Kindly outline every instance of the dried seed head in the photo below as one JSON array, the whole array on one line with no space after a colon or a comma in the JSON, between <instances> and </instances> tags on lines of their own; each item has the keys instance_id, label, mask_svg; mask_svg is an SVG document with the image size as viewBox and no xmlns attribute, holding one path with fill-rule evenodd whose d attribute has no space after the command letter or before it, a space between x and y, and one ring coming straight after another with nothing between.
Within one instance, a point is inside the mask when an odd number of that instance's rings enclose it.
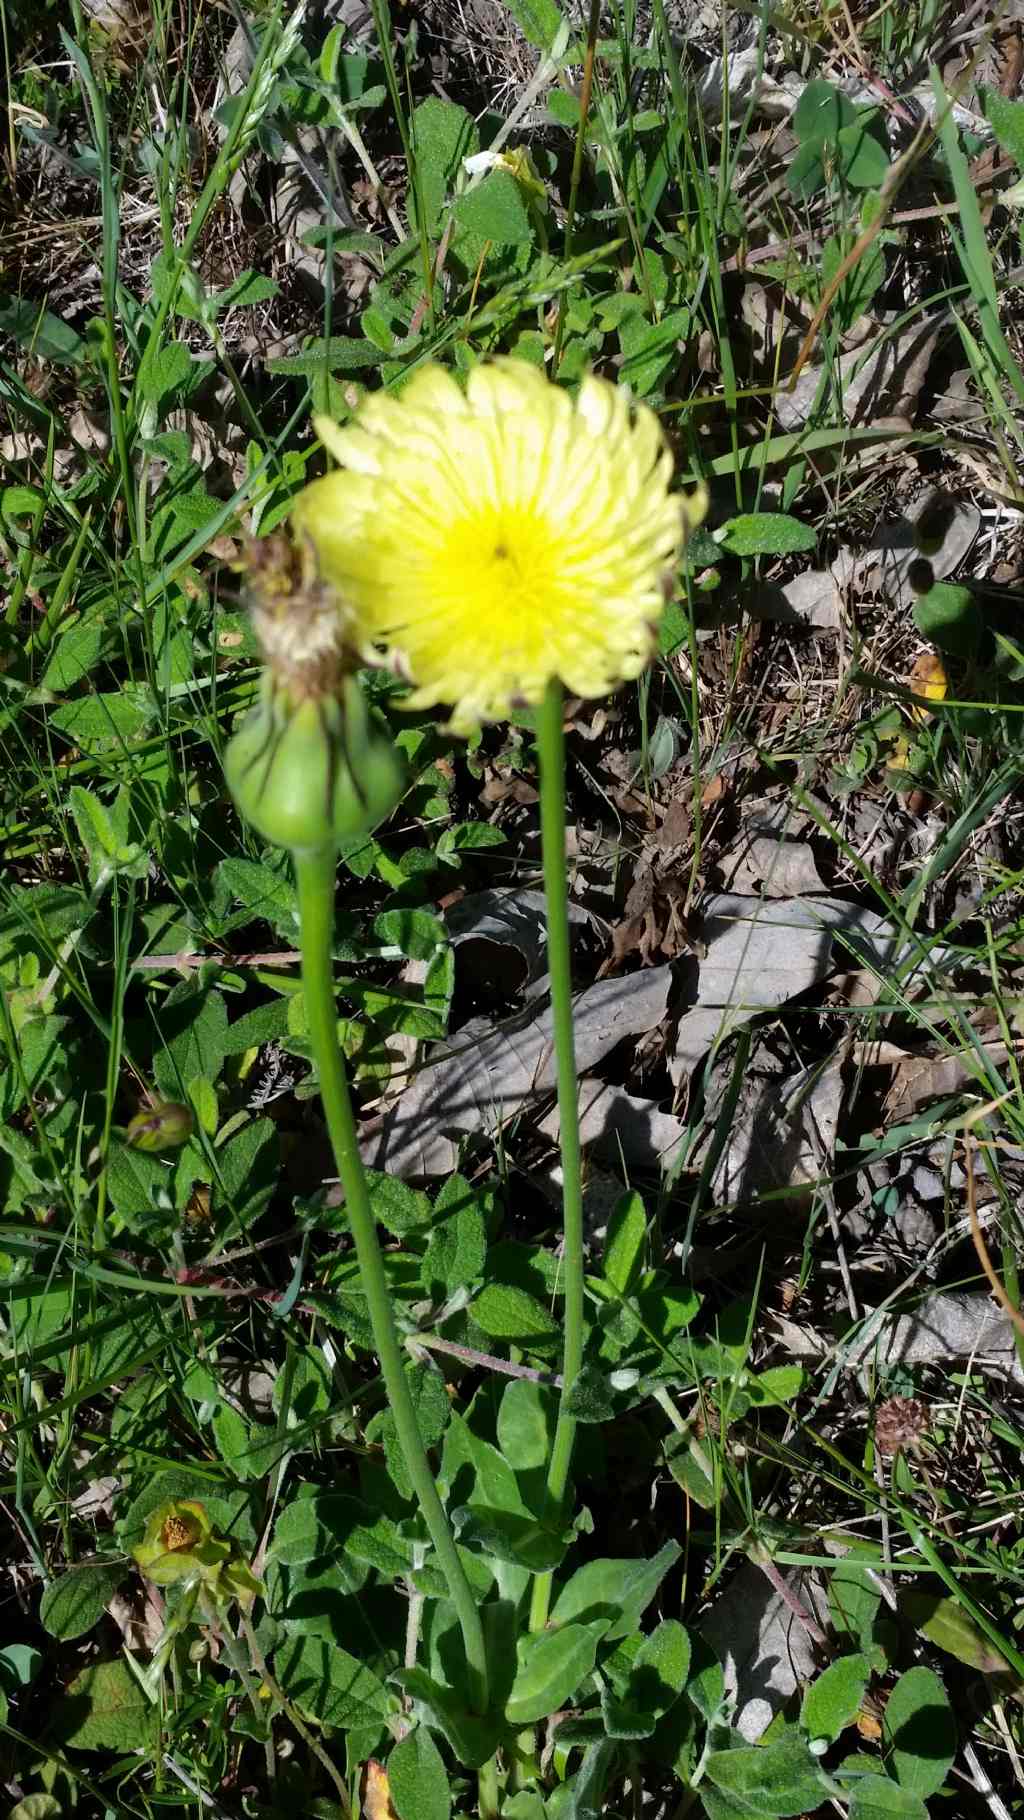
<instances>
[{"instance_id":1,"label":"dried seed head","mask_svg":"<svg viewBox=\"0 0 1024 1820\"><path fill-rule=\"evenodd\" d=\"M282 533L246 545L243 564L249 585L250 610L261 652L276 689L282 690L295 706L308 699L318 700L336 695L343 675L357 666L355 657L346 647L344 611L334 590L320 581L314 549L308 539L297 545Z\"/></svg>"},{"instance_id":2,"label":"dried seed head","mask_svg":"<svg viewBox=\"0 0 1024 1820\"><path fill-rule=\"evenodd\" d=\"M929 1429L928 1409L920 1399L894 1396L885 1401L876 1412L875 1425L875 1440L880 1453L892 1457L905 1448L912 1448Z\"/></svg>"}]
</instances>

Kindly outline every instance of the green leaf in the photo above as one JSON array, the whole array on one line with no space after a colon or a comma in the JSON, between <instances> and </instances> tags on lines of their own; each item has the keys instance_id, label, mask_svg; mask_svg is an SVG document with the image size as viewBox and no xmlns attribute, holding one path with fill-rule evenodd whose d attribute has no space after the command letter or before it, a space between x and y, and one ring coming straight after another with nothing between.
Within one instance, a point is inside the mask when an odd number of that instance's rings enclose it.
<instances>
[{"instance_id":1,"label":"green leaf","mask_svg":"<svg viewBox=\"0 0 1024 1820\"><path fill-rule=\"evenodd\" d=\"M471 1187L463 1178L457 1177L461 1192L457 1199L461 1201L447 1217L439 1220L432 1228L423 1263L423 1279L429 1293L436 1297L446 1296L463 1287L467 1288L481 1276L487 1251L486 1229L483 1214ZM435 1208L435 1219L440 1209L440 1201Z\"/></svg>"},{"instance_id":2,"label":"green leaf","mask_svg":"<svg viewBox=\"0 0 1024 1820\"><path fill-rule=\"evenodd\" d=\"M279 1162L279 1141L276 1127L270 1118L254 1119L232 1134L226 1143L220 1144L215 1151L216 1167L213 1202L214 1210L226 1208L240 1227L249 1226L267 1208L276 1187Z\"/></svg>"},{"instance_id":3,"label":"green leaf","mask_svg":"<svg viewBox=\"0 0 1024 1820\"><path fill-rule=\"evenodd\" d=\"M452 1411L446 1434L441 1477L442 1486L448 1491L457 1484L461 1493L465 1482L464 1474L467 1468L473 1473L472 1490L464 1501L472 1508L506 1512L529 1518L532 1514L524 1502L512 1467L495 1446L477 1433L467 1420L457 1411Z\"/></svg>"},{"instance_id":4,"label":"green leaf","mask_svg":"<svg viewBox=\"0 0 1024 1820\"><path fill-rule=\"evenodd\" d=\"M423 1726L418 1726L394 1747L388 1759L387 1770L392 1804L400 1820L449 1820L451 1809L451 1796L447 1772L443 1760L429 1731Z\"/></svg>"},{"instance_id":5,"label":"green leaf","mask_svg":"<svg viewBox=\"0 0 1024 1820\"><path fill-rule=\"evenodd\" d=\"M528 1380L518 1379L509 1382L504 1390L497 1418L497 1439L502 1456L517 1474L542 1471L546 1467L554 1431L556 1409L555 1394L552 1389Z\"/></svg>"},{"instance_id":6,"label":"green leaf","mask_svg":"<svg viewBox=\"0 0 1024 1820\"><path fill-rule=\"evenodd\" d=\"M60 1802L52 1795L40 1791L26 1796L9 1810L6 1820L59 1820L62 1812Z\"/></svg>"},{"instance_id":7,"label":"green leaf","mask_svg":"<svg viewBox=\"0 0 1024 1820\"><path fill-rule=\"evenodd\" d=\"M118 746L142 732L153 713L153 699L143 682L125 682L124 687L104 695L82 695L81 701L67 701L49 714L49 724L78 746Z\"/></svg>"},{"instance_id":8,"label":"green leaf","mask_svg":"<svg viewBox=\"0 0 1024 1820\"><path fill-rule=\"evenodd\" d=\"M580 1768L560 1792L565 1797L555 1808L553 1796L549 1798L548 1810L552 1820L597 1820L606 1811L605 1790L617 1753L615 1742L602 1738L587 1746Z\"/></svg>"},{"instance_id":9,"label":"green leaf","mask_svg":"<svg viewBox=\"0 0 1024 1820\"><path fill-rule=\"evenodd\" d=\"M69 691L97 666L104 641L104 629L96 620L71 626L59 636L40 680L40 687L58 694Z\"/></svg>"},{"instance_id":10,"label":"green leaf","mask_svg":"<svg viewBox=\"0 0 1024 1820\"><path fill-rule=\"evenodd\" d=\"M710 1752L706 1760L706 1772L716 1787L744 1813L759 1814L769 1820L785 1820L789 1817L816 1811L826 1798L827 1786L805 1743L793 1740L763 1746L745 1747Z\"/></svg>"},{"instance_id":11,"label":"green leaf","mask_svg":"<svg viewBox=\"0 0 1024 1820\"><path fill-rule=\"evenodd\" d=\"M434 1216L428 1197L397 1178L374 1170L366 1170L366 1176L374 1219L395 1236L401 1238L431 1224Z\"/></svg>"},{"instance_id":12,"label":"green leaf","mask_svg":"<svg viewBox=\"0 0 1024 1820\"><path fill-rule=\"evenodd\" d=\"M516 244L532 240L534 231L521 187L510 172L495 169L487 173L475 187L459 197L454 206L454 216L460 227L497 245Z\"/></svg>"},{"instance_id":13,"label":"green leaf","mask_svg":"<svg viewBox=\"0 0 1024 1820\"><path fill-rule=\"evenodd\" d=\"M855 122L857 111L855 105L833 84L822 78L808 83L802 93L793 114L792 125L802 147L834 143L842 130Z\"/></svg>"},{"instance_id":14,"label":"green leaf","mask_svg":"<svg viewBox=\"0 0 1024 1820\"><path fill-rule=\"evenodd\" d=\"M647 1227L647 1217L642 1199L635 1191L626 1194L616 1203L609 1221L604 1250L603 1270L606 1280L623 1295L630 1294L640 1274Z\"/></svg>"},{"instance_id":15,"label":"green leaf","mask_svg":"<svg viewBox=\"0 0 1024 1820\"><path fill-rule=\"evenodd\" d=\"M852 187L866 189L878 189L883 185L889 173L890 163L888 151L861 117L843 129L838 134L837 151L845 182Z\"/></svg>"},{"instance_id":16,"label":"green leaf","mask_svg":"<svg viewBox=\"0 0 1024 1820\"><path fill-rule=\"evenodd\" d=\"M222 994L212 989L188 990L178 999L168 998L161 1013L159 1028L164 1045L154 1055L154 1074L158 1088L166 1099L178 1102L187 1096L187 1082L201 1075L213 1082L217 1080L224 1062L227 1030L227 1011Z\"/></svg>"},{"instance_id":17,"label":"green leaf","mask_svg":"<svg viewBox=\"0 0 1024 1820\"><path fill-rule=\"evenodd\" d=\"M505 1709L507 1722L516 1727L529 1724L547 1717L567 1703L593 1669L598 1643L608 1630L608 1619L602 1618L586 1623L568 1623L561 1627L520 1638L517 1650L517 1670Z\"/></svg>"},{"instance_id":18,"label":"green leaf","mask_svg":"<svg viewBox=\"0 0 1024 1820\"><path fill-rule=\"evenodd\" d=\"M230 1024L225 1041L225 1055L239 1054L285 1036L288 1032L288 1000L286 996L272 999L237 1018Z\"/></svg>"},{"instance_id":19,"label":"green leaf","mask_svg":"<svg viewBox=\"0 0 1024 1820\"><path fill-rule=\"evenodd\" d=\"M622 354L621 377L637 396L647 396L665 373L679 364L681 357L679 344L689 337L692 327L692 312L688 305L668 313L655 324L638 314L629 315L619 327L619 341Z\"/></svg>"},{"instance_id":20,"label":"green leaf","mask_svg":"<svg viewBox=\"0 0 1024 1820\"><path fill-rule=\"evenodd\" d=\"M459 105L430 96L416 108L412 117L412 132L418 181L415 194L414 213L423 210L423 224L428 235L438 237L444 224L445 207L464 159L479 149L479 132L470 115ZM410 188L409 203L413 205L414 191Z\"/></svg>"},{"instance_id":21,"label":"green leaf","mask_svg":"<svg viewBox=\"0 0 1024 1820\"><path fill-rule=\"evenodd\" d=\"M40 1622L49 1634L62 1640L74 1639L91 1630L103 1614L113 1594L128 1574L129 1565L126 1561L90 1565L72 1569L50 1584L44 1591L40 1605Z\"/></svg>"},{"instance_id":22,"label":"green leaf","mask_svg":"<svg viewBox=\"0 0 1024 1820\"><path fill-rule=\"evenodd\" d=\"M691 1671L686 1688L686 1697L705 1721L712 1724L717 1718L725 1700L725 1679L723 1666L699 1632L693 1642Z\"/></svg>"},{"instance_id":23,"label":"green leaf","mask_svg":"<svg viewBox=\"0 0 1024 1820\"><path fill-rule=\"evenodd\" d=\"M281 1512L275 1525L270 1557L292 1567L341 1554L372 1566L383 1578L393 1581L412 1567L413 1549L390 1518L347 1494L326 1493L315 1497L298 1497Z\"/></svg>"},{"instance_id":24,"label":"green leaf","mask_svg":"<svg viewBox=\"0 0 1024 1820\"><path fill-rule=\"evenodd\" d=\"M745 1380L744 1390L753 1405L769 1407L790 1404L800 1394L806 1379L806 1373L801 1366L774 1366Z\"/></svg>"},{"instance_id":25,"label":"green leaf","mask_svg":"<svg viewBox=\"0 0 1024 1820\"><path fill-rule=\"evenodd\" d=\"M27 299L4 297L0 302L0 329L41 360L78 365L84 360L87 349L84 338L61 318Z\"/></svg>"},{"instance_id":26,"label":"green leaf","mask_svg":"<svg viewBox=\"0 0 1024 1820\"><path fill-rule=\"evenodd\" d=\"M91 791L76 785L70 791L71 808L79 834L88 855L90 880L95 887L102 880L122 871L133 877L143 876L148 870L148 856L137 842L124 839L118 823L127 819L116 812L125 799L121 796L112 811Z\"/></svg>"},{"instance_id":27,"label":"green leaf","mask_svg":"<svg viewBox=\"0 0 1024 1820\"><path fill-rule=\"evenodd\" d=\"M942 652L955 656L971 656L976 649L981 631L981 616L976 598L969 588L954 583L936 582L927 592L916 599L913 608L914 620L920 632Z\"/></svg>"},{"instance_id":28,"label":"green leaf","mask_svg":"<svg viewBox=\"0 0 1024 1820\"><path fill-rule=\"evenodd\" d=\"M681 1548L671 1540L652 1559L602 1558L589 1562L576 1571L559 1593L551 1614L552 1622L563 1623L570 1619L579 1620L605 1617L613 1620L606 1636L609 1642L631 1634L638 1629L640 1617L654 1596L663 1578L679 1557Z\"/></svg>"},{"instance_id":29,"label":"green leaf","mask_svg":"<svg viewBox=\"0 0 1024 1820\"><path fill-rule=\"evenodd\" d=\"M276 869L269 864L249 861L238 857L229 857L220 862L216 872L217 885L233 900L237 900L246 907L249 919L262 919L268 922L282 938L292 943L298 940L298 904L294 885L286 871Z\"/></svg>"},{"instance_id":30,"label":"green leaf","mask_svg":"<svg viewBox=\"0 0 1024 1820\"><path fill-rule=\"evenodd\" d=\"M737 516L726 521L717 534L716 541L725 552L738 557L752 557L765 554L778 555L810 551L815 547L817 539L813 529L784 513L756 512Z\"/></svg>"},{"instance_id":31,"label":"green leaf","mask_svg":"<svg viewBox=\"0 0 1024 1820\"><path fill-rule=\"evenodd\" d=\"M333 1641L295 1634L276 1652L274 1659L275 1672L284 1690L301 1709L327 1724L346 1730L384 1720L393 1708L393 1702L377 1675Z\"/></svg>"},{"instance_id":32,"label":"green leaf","mask_svg":"<svg viewBox=\"0 0 1024 1820\"><path fill-rule=\"evenodd\" d=\"M883 1717L883 1738L887 1752L891 1753L891 1768L902 1787L923 1798L937 1791L945 1780L957 1749L957 1730L953 1713L942 1682L932 1670L923 1665L905 1671L890 1693Z\"/></svg>"},{"instance_id":33,"label":"green leaf","mask_svg":"<svg viewBox=\"0 0 1024 1820\"><path fill-rule=\"evenodd\" d=\"M822 158L822 146L817 140L799 146L790 163L787 175L787 186L793 195L806 201L824 187L825 173Z\"/></svg>"},{"instance_id":34,"label":"green leaf","mask_svg":"<svg viewBox=\"0 0 1024 1820\"><path fill-rule=\"evenodd\" d=\"M447 945L447 932L442 920L431 912L421 909L392 909L378 914L373 921L374 936L383 946L397 948L401 954L416 960L431 961L439 950Z\"/></svg>"},{"instance_id":35,"label":"green leaf","mask_svg":"<svg viewBox=\"0 0 1024 1820\"><path fill-rule=\"evenodd\" d=\"M848 330L868 309L885 278L885 256L881 239L877 238L859 257L840 285L832 306L841 329ZM821 262L822 290L830 285L857 238L852 230L844 234L830 237L823 247Z\"/></svg>"},{"instance_id":36,"label":"green leaf","mask_svg":"<svg viewBox=\"0 0 1024 1820\"><path fill-rule=\"evenodd\" d=\"M441 1375L431 1363L422 1362L406 1367L405 1373L424 1446L430 1449L439 1441L452 1413ZM373 1417L366 1430L367 1440L383 1441L389 1474L400 1495L407 1499L413 1498L413 1489L391 1410L386 1409Z\"/></svg>"},{"instance_id":37,"label":"green leaf","mask_svg":"<svg viewBox=\"0 0 1024 1820\"><path fill-rule=\"evenodd\" d=\"M565 1556L569 1539L555 1533L533 1517L475 1504L456 1508L451 1515L460 1546L471 1548L479 1554L526 1568L533 1573L550 1571L558 1567Z\"/></svg>"},{"instance_id":38,"label":"green leaf","mask_svg":"<svg viewBox=\"0 0 1024 1820\"><path fill-rule=\"evenodd\" d=\"M269 374L302 377L313 379L325 372L352 371L378 365L382 357L381 351L365 339L336 336L317 340L297 355L277 357L266 362Z\"/></svg>"},{"instance_id":39,"label":"green leaf","mask_svg":"<svg viewBox=\"0 0 1024 1820\"><path fill-rule=\"evenodd\" d=\"M672 1619L661 1622L653 1633L642 1641L631 1666L621 1698L615 1697L607 1686L602 1691L602 1710L607 1736L626 1740L650 1736L659 1720L674 1703L683 1689L689 1669L691 1653L689 1637L681 1624Z\"/></svg>"},{"instance_id":40,"label":"green leaf","mask_svg":"<svg viewBox=\"0 0 1024 1820\"><path fill-rule=\"evenodd\" d=\"M43 1657L40 1651L27 1644L8 1644L0 1650L0 1688L13 1695L33 1682L43 1663Z\"/></svg>"},{"instance_id":41,"label":"green leaf","mask_svg":"<svg viewBox=\"0 0 1024 1820\"><path fill-rule=\"evenodd\" d=\"M541 51L547 51L552 45L562 23L562 15L554 0L503 0L504 5L528 41Z\"/></svg>"},{"instance_id":42,"label":"green leaf","mask_svg":"<svg viewBox=\"0 0 1024 1820\"><path fill-rule=\"evenodd\" d=\"M852 1636L863 1648L869 1640L881 1597L876 1578L867 1563L858 1560L855 1551L837 1562L829 1578L828 1596L833 1625L837 1631Z\"/></svg>"},{"instance_id":43,"label":"green leaf","mask_svg":"<svg viewBox=\"0 0 1024 1820\"><path fill-rule=\"evenodd\" d=\"M830 1743L857 1717L871 1673L871 1662L866 1655L857 1654L840 1658L827 1666L807 1690L802 1704L801 1725L811 1740L826 1738Z\"/></svg>"},{"instance_id":44,"label":"green leaf","mask_svg":"<svg viewBox=\"0 0 1024 1820\"><path fill-rule=\"evenodd\" d=\"M1024 103L1008 99L997 90L985 87L982 91L982 109L1001 147L1008 153L1020 170L1024 171Z\"/></svg>"},{"instance_id":45,"label":"green leaf","mask_svg":"<svg viewBox=\"0 0 1024 1820\"><path fill-rule=\"evenodd\" d=\"M50 1721L47 1740L81 1750L106 1750L124 1753L150 1749L155 1742L159 1723L159 1709L148 1701L137 1679L121 1658L84 1668L70 1683L64 1696L58 1699Z\"/></svg>"},{"instance_id":46,"label":"green leaf","mask_svg":"<svg viewBox=\"0 0 1024 1820\"><path fill-rule=\"evenodd\" d=\"M611 1420L615 1412L615 1394L611 1385L608 1373L592 1363L587 1362L581 1367L567 1393L563 1405L566 1414L581 1423L600 1424Z\"/></svg>"},{"instance_id":47,"label":"green leaf","mask_svg":"<svg viewBox=\"0 0 1024 1820\"><path fill-rule=\"evenodd\" d=\"M526 1291L509 1284L492 1282L487 1284L470 1306L469 1312L476 1323L489 1337L529 1348L539 1343L546 1344L558 1337L559 1329L551 1315L535 1298Z\"/></svg>"},{"instance_id":48,"label":"green leaf","mask_svg":"<svg viewBox=\"0 0 1024 1820\"><path fill-rule=\"evenodd\" d=\"M918 1796L884 1776L867 1774L860 1777L851 1787L851 1798L848 1810L848 1820L928 1820L928 1810Z\"/></svg>"},{"instance_id":49,"label":"green leaf","mask_svg":"<svg viewBox=\"0 0 1024 1820\"><path fill-rule=\"evenodd\" d=\"M987 1675L1005 1675L1011 1672L1008 1663L999 1652L996 1646L981 1630L956 1599L910 1588L902 1591L899 1596L900 1610L922 1635L941 1649L969 1667Z\"/></svg>"},{"instance_id":50,"label":"green leaf","mask_svg":"<svg viewBox=\"0 0 1024 1820\"><path fill-rule=\"evenodd\" d=\"M183 342L172 341L165 344L152 356L146 359L140 366L140 387L143 396L147 401L159 406L168 396L192 379L194 368L188 348Z\"/></svg>"},{"instance_id":51,"label":"green leaf","mask_svg":"<svg viewBox=\"0 0 1024 1820\"><path fill-rule=\"evenodd\" d=\"M446 1738L461 1766L467 1769L479 1768L494 1754L500 1735L500 1721L494 1714L480 1718L469 1712L452 1690L442 1686L422 1668L396 1671L390 1679L422 1706L424 1716L438 1728Z\"/></svg>"},{"instance_id":52,"label":"green leaf","mask_svg":"<svg viewBox=\"0 0 1024 1820\"><path fill-rule=\"evenodd\" d=\"M227 308L246 308L271 299L278 295L280 288L276 282L268 277L257 273L251 268L242 272L222 291L217 294L215 299L217 315Z\"/></svg>"}]
</instances>

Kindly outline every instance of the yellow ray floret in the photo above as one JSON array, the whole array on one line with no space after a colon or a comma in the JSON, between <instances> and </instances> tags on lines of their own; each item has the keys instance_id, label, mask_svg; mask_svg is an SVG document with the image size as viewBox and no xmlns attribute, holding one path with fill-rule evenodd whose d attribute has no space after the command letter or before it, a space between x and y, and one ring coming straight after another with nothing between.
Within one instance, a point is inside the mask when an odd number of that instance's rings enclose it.
<instances>
[{"instance_id":1,"label":"yellow ray floret","mask_svg":"<svg viewBox=\"0 0 1024 1820\"><path fill-rule=\"evenodd\" d=\"M685 498L670 491L672 461L656 417L621 388L593 376L583 380L576 400L526 363L504 357L473 369L464 392L442 367L421 368L397 398L380 392L365 399L349 427L318 417L315 428L340 468L304 489L294 508L294 529L315 545L323 578L336 588L362 648L391 646L415 687L408 706L451 705L451 725L461 732L539 700L554 677L574 694L594 698L641 672L653 652L659 621L685 535L704 516L704 491Z\"/></svg>"}]
</instances>

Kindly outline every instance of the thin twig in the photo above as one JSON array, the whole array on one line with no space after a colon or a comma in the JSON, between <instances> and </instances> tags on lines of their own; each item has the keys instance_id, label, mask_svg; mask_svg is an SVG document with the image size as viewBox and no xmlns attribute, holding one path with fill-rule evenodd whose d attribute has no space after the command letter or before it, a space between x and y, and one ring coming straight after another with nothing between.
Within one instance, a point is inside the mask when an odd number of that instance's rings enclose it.
<instances>
[{"instance_id":1,"label":"thin twig","mask_svg":"<svg viewBox=\"0 0 1024 1820\"><path fill-rule=\"evenodd\" d=\"M224 953L180 951L172 954L148 954L137 957L130 965L134 970L161 971L175 968L187 971L212 963L226 968L253 967L286 967L296 965L301 961L301 951L286 950L269 952L249 952L238 955Z\"/></svg>"},{"instance_id":2,"label":"thin twig","mask_svg":"<svg viewBox=\"0 0 1024 1820\"><path fill-rule=\"evenodd\" d=\"M972 1240L981 1265L996 1298L1018 1331L1024 1335L1024 1318L1011 1301L993 1266L977 1217L973 1163L973 1153L970 1138L965 1137L965 1156L968 1214Z\"/></svg>"},{"instance_id":3,"label":"thin twig","mask_svg":"<svg viewBox=\"0 0 1024 1820\"><path fill-rule=\"evenodd\" d=\"M347 1787L339 1772L324 1749L311 1733L269 1669L247 1615L240 1608L239 1616L254 1668L278 1705L302 1740L317 1759L334 1785L344 1812L351 1819L352 1809Z\"/></svg>"},{"instance_id":4,"label":"thin twig","mask_svg":"<svg viewBox=\"0 0 1024 1820\"><path fill-rule=\"evenodd\" d=\"M519 1378L560 1389L562 1382L561 1375L550 1373L534 1368L513 1364L506 1360L433 1335L417 1333L406 1338L406 1346L411 1350L420 1347L454 1356L470 1364L514 1378Z\"/></svg>"}]
</instances>

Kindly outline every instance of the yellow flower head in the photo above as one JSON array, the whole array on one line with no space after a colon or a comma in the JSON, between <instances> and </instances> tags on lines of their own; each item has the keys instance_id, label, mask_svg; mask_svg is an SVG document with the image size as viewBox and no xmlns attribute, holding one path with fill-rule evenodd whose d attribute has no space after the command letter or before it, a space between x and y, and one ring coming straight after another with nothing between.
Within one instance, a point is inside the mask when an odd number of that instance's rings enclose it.
<instances>
[{"instance_id":1,"label":"yellow flower head","mask_svg":"<svg viewBox=\"0 0 1024 1820\"><path fill-rule=\"evenodd\" d=\"M652 654L666 593L687 529L700 522L706 503L703 492L685 498L670 492L672 462L655 415L624 390L592 376L583 381L576 400L526 363L505 357L473 369L464 392L446 371L434 365L420 369L397 398L381 393L367 397L349 428L318 417L316 431L341 467L303 490L294 509L295 529L314 543L323 579L335 586L361 645L391 645L415 686L408 706L452 705L451 726L464 732L541 698L550 679L557 678L574 694L594 698L641 672Z\"/></svg>"}]
</instances>

